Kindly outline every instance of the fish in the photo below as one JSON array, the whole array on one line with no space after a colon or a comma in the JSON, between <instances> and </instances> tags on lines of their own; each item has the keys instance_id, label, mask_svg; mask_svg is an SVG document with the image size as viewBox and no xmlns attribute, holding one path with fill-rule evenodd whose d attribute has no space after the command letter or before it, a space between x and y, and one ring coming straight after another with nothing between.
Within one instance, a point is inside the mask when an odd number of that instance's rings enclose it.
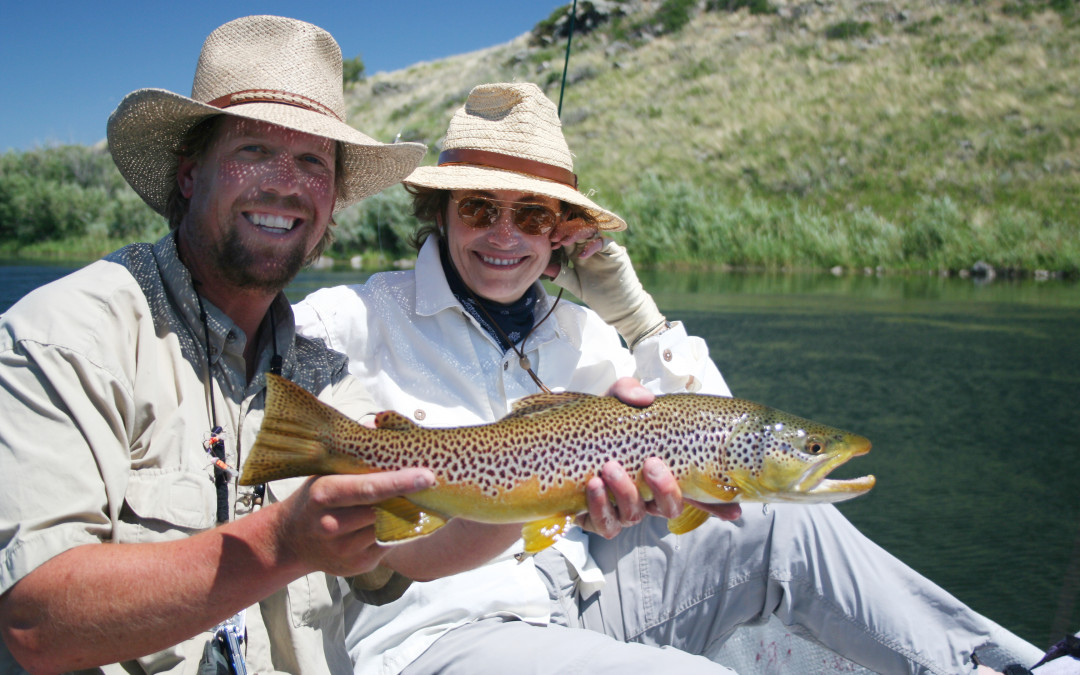
<instances>
[{"instance_id":1,"label":"fish","mask_svg":"<svg viewBox=\"0 0 1080 675\"><path fill-rule=\"evenodd\" d=\"M667 463L686 498L708 504L744 502L826 503L850 499L868 492L876 483L873 475L843 480L826 478L833 469L871 450L869 439L743 399L697 394L660 394L652 405L639 409L612 397L570 392L536 394L519 400L505 417L494 423L450 428L422 427L394 410L377 413L374 429L358 423L289 380L268 373L265 417L239 477L241 485L255 485L294 476L366 473L425 466L437 476L434 487L375 504L376 539L383 544L400 543L435 532L453 517L487 523L521 523L525 554L536 554L567 533L587 507L584 484L609 460L619 460L645 499L652 497L642 471L645 460L654 455ZM681 515L668 521L670 531L681 534L697 528L710 516L706 511L688 503Z\"/></svg>"}]
</instances>

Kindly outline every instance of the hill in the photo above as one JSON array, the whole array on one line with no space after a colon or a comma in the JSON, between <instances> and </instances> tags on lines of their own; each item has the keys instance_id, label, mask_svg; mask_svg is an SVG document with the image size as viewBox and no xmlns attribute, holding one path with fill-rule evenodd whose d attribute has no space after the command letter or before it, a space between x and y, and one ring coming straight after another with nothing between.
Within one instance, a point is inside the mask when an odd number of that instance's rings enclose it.
<instances>
[{"instance_id":1,"label":"hill","mask_svg":"<svg viewBox=\"0 0 1080 675\"><path fill-rule=\"evenodd\" d=\"M970 2L821 0L783 4L737 0L629 2L580 2L561 115L583 188L596 189L595 198L627 216L633 230L626 236L639 260L771 266L873 266L960 269L984 258L998 266L1076 270L1080 260L1078 118L1080 17L1073 2ZM504 45L374 76L350 90L350 120L384 139L417 140L429 144L428 162L434 162L448 119L476 83L511 80L536 81L558 102L564 54L566 5L526 35Z\"/></svg>"},{"instance_id":2,"label":"hill","mask_svg":"<svg viewBox=\"0 0 1080 675\"><path fill-rule=\"evenodd\" d=\"M561 115L583 189L625 217L632 228L622 236L639 263L784 268L884 268L894 270L966 270L981 260L999 269L1080 275L1080 156L1078 152L1080 80L1080 12L1074 0L809 0L597 0L579 2ZM349 121L380 140L416 140L428 144L427 164L435 161L448 120L476 83L513 80L538 82L558 103L570 7L565 5L512 42L371 77L348 85ZM414 225L403 190L395 188L339 215L338 240L330 252L340 259L361 251L375 265L409 254L405 242ZM10 177L47 161L8 153L0 164L0 251L32 253L52 245L13 237ZM89 217L86 232L112 244L122 223L111 215L108 225ZM27 191L25 175L13 189ZM22 222L18 232L38 231Z\"/></svg>"}]
</instances>

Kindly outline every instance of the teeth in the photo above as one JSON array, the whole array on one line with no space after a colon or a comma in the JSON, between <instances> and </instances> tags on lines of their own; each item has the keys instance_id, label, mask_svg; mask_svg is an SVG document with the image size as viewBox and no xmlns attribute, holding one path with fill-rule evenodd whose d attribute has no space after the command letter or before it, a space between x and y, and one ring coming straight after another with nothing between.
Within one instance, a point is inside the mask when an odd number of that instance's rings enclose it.
<instances>
[{"instance_id":1,"label":"teeth","mask_svg":"<svg viewBox=\"0 0 1080 675\"><path fill-rule=\"evenodd\" d=\"M267 228L285 230L291 230L295 223L294 219L276 215L266 214L257 214L253 213L248 215L249 220L256 225Z\"/></svg>"},{"instance_id":2,"label":"teeth","mask_svg":"<svg viewBox=\"0 0 1080 675\"><path fill-rule=\"evenodd\" d=\"M501 266L508 266L516 264L520 262L521 258L508 259L487 257L489 256L480 255L481 259L486 263Z\"/></svg>"}]
</instances>

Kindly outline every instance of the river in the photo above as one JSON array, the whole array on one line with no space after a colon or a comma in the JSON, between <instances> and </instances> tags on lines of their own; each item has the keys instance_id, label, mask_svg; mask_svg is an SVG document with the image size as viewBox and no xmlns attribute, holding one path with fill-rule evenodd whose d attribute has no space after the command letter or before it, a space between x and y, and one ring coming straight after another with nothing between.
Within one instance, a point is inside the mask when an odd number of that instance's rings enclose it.
<instances>
[{"instance_id":1,"label":"river","mask_svg":"<svg viewBox=\"0 0 1080 675\"><path fill-rule=\"evenodd\" d=\"M934 276L784 275L684 272L642 275L662 310L704 338L735 394L866 435L875 443L873 451L837 471L841 478L873 472L879 481L870 495L839 505L848 517L872 539L983 613L1042 648L1080 627L1080 428L1080 285L1059 281L977 281ZM0 265L0 312L28 290L68 271L65 267ZM323 285L356 282L364 275L341 272L304 272L287 292L293 300Z\"/></svg>"}]
</instances>

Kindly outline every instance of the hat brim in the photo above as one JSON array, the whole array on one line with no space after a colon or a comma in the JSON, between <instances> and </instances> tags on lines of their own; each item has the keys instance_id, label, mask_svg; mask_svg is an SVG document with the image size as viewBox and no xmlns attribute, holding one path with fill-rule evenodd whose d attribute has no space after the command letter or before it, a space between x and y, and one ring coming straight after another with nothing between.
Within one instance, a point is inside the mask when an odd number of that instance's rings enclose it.
<instances>
[{"instance_id":1,"label":"hat brim","mask_svg":"<svg viewBox=\"0 0 1080 675\"><path fill-rule=\"evenodd\" d=\"M406 185L445 190L510 190L543 195L583 207L596 219L599 229L605 231L620 231L627 228L625 221L614 213L601 207L580 192L566 185L520 173L498 169L464 164L419 167L403 180Z\"/></svg>"},{"instance_id":2,"label":"hat brim","mask_svg":"<svg viewBox=\"0 0 1080 675\"><path fill-rule=\"evenodd\" d=\"M345 152L343 160L345 176L340 193L336 197L335 212L402 181L420 162L426 150L423 144L410 142L389 144L379 142L334 118L311 110L286 104L265 102L251 103L220 109L162 89L140 89L126 96L109 118L107 135L110 151L120 172L140 197L157 212L163 214L172 188L177 160L176 150L190 129L204 119L221 114L263 121L294 130L342 142Z\"/></svg>"}]
</instances>

